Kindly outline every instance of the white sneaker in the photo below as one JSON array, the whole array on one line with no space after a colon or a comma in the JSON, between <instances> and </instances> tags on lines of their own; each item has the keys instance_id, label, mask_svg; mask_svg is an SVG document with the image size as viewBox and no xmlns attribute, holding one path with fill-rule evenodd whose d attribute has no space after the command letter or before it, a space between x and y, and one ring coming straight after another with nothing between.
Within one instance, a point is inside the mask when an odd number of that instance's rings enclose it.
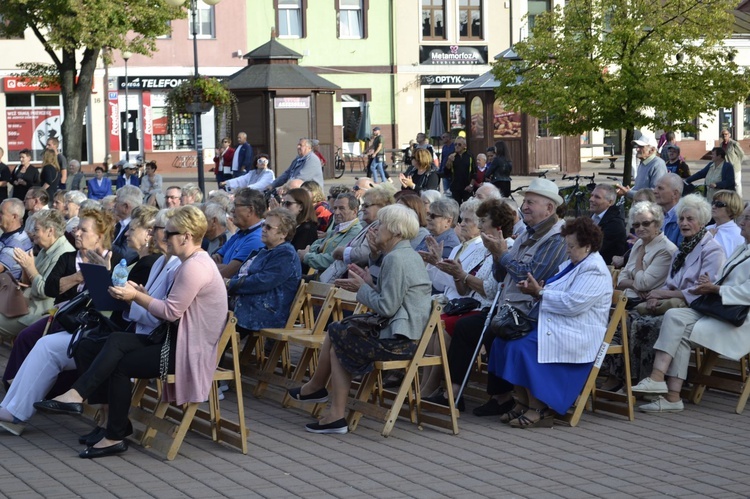
<instances>
[{"instance_id":1,"label":"white sneaker","mask_svg":"<svg viewBox=\"0 0 750 499\"><path fill-rule=\"evenodd\" d=\"M676 402L671 402L660 395L656 400L648 404L642 405L638 407L638 411L649 413L676 412L680 412L684 410L684 405L681 399Z\"/></svg>"},{"instance_id":2,"label":"white sneaker","mask_svg":"<svg viewBox=\"0 0 750 499\"><path fill-rule=\"evenodd\" d=\"M219 390L218 393L218 400L220 400L220 401L225 399L225 396L223 391Z\"/></svg>"},{"instance_id":3,"label":"white sneaker","mask_svg":"<svg viewBox=\"0 0 750 499\"><path fill-rule=\"evenodd\" d=\"M219 381L219 385L218 387L221 392L225 392L229 390L229 385L227 381Z\"/></svg>"},{"instance_id":4,"label":"white sneaker","mask_svg":"<svg viewBox=\"0 0 750 499\"><path fill-rule=\"evenodd\" d=\"M651 379L650 377L647 377L642 380L636 385L632 387L632 391L639 393L660 394L664 394L668 393L667 385L665 381L658 382Z\"/></svg>"}]
</instances>

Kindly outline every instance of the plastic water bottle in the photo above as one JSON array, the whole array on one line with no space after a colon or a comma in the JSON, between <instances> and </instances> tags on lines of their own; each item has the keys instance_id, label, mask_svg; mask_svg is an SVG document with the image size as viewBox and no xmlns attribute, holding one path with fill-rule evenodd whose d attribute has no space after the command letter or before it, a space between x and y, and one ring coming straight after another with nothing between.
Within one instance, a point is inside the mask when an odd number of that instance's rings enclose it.
<instances>
[{"instance_id":1,"label":"plastic water bottle","mask_svg":"<svg viewBox=\"0 0 750 499\"><path fill-rule=\"evenodd\" d=\"M124 287L128 280L128 276L127 261L123 258L115 268L112 274L112 282L113 286L118 287Z\"/></svg>"}]
</instances>

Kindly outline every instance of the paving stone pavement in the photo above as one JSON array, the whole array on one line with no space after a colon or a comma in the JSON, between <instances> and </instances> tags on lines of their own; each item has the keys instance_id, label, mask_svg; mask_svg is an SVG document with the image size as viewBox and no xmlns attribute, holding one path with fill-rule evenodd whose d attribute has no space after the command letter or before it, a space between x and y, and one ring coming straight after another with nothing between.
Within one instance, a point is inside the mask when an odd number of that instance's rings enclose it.
<instances>
[{"instance_id":1,"label":"paving stone pavement","mask_svg":"<svg viewBox=\"0 0 750 499\"><path fill-rule=\"evenodd\" d=\"M155 452L133 445L124 455L96 460L78 459L77 435L90 431L91 423L82 417L35 415L21 438L0 433L0 497L19 498L121 497L192 498L242 497L437 498L443 497L538 498L632 497L731 498L747 497L750 486L746 461L750 456L750 413L734 415L735 396L709 390L699 407L688 403L684 412L657 416L637 413L635 422L602 413L585 413L578 428L557 425L551 429L518 430L502 425L494 418L477 418L468 411L459 419L460 434L456 436L426 425L422 431L406 420L400 420L389 438L382 438L379 425L364 417L356 432L345 435L318 435L305 432L303 425L312 419L298 409L284 409L272 398L245 397L246 416L250 431L248 456L194 433L188 435L176 460L168 462ZM0 366L4 367L8 353L8 346L0 346ZM229 392L222 411L230 412L234 394Z\"/></svg>"}]
</instances>

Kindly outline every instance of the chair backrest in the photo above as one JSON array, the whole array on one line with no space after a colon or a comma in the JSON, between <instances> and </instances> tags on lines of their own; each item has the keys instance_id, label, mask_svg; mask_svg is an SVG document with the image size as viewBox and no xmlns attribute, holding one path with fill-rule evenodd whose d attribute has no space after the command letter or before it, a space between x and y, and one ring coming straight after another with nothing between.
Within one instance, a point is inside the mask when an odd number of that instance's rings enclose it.
<instances>
[{"instance_id":1,"label":"chair backrest","mask_svg":"<svg viewBox=\"0 0 750 499\"><path fill-rule=\"evenodd\" d=\"M344 317L343 311L350 311L354 314L359 314L366 313L368 309L367 305L362 304L357 301L356 293L337 287L335 290L335 308L333 314L333 321L341 321Z\"/></svg>"},{"instance_id":2,"label":"chair backrest","mask_svg":"<svg viewBox=\"0 0 750 499\"><path fill-rule=\"evenodd\" d=\"M226 348L232 336L236 331L236 325L237 321L234 316L233 312L229 311L227 315L227 320L225 326L221 335L218 342L217 357L217 368L219 364ZM238 354L240 352L234 352L234 354Z\"/></svg>"},{"instance_id":3,"label":"chair backrest","mask_svg":"<svg viewBox=\"0 0 750 499\"><path fill-rule=\"evenodd\" d=\"M307 299L307 290L308 284L303 280L301 280L296 294L292 302L285 328L293 328L299 319L303 324L305 320L304 316L300 317L303 312L303 308Z\"/></svg>"},{"instance_id":4,"label":"chair backrest","mask_svg":"<svg viewBox=\"0 0 750 499\"><path fill-rule=\"evenodd\" d=\"M329 320L337 307L336 302L336 288L330 286L325 298L320 306L320 308L312 326L311 334L316 335L320 335L324 333Z\"/></svg>"},{"instance_id":5,"label":"chair backrest","mask_svg":"<svg viewBox=\"0 0 750 499\"><path fill-rule=\"evenodd\" d=\"M314 311L314 306L321 306L325 300L329 292L333 287L333 285L319 282L317 281L311 281L307 283L305 295L305 302L302 309L303 319L303 327L308 328L312 328L316 318Z\"/></svg>"}]
</instances>

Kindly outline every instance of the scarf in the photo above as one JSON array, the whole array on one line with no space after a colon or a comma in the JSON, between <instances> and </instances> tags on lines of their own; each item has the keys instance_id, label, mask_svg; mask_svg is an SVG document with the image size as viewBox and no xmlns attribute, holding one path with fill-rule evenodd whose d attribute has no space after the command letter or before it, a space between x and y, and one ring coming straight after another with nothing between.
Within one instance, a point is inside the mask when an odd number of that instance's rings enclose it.
<instances>
[{"instance_id":1,"label":"scarf","mask_svg":"<svg viewBox=\"0 0 750 499\"><path fill-rule=\"evenodd\" d=\"M686 256L693 251L706 234L706 228L704 227L695 235L689 239L684 239L680 245L678 253L672 263L670 274L671 278L681 269L685 262Z\"/></svg>"}]
</instances>

